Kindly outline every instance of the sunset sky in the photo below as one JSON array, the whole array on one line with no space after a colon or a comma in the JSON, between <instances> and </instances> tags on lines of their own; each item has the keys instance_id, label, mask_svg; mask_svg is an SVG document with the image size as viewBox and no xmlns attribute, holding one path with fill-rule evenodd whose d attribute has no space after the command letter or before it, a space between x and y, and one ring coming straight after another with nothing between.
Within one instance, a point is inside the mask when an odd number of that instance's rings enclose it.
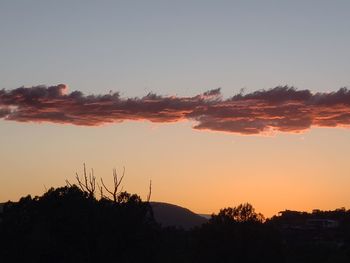
<instances>
[{"instance_id":1,"label":"sunset sky","mask_svg":"<svg viewBox=\"0 0 350 263\"><path fill-rule=\"evenodd\" d=\"M147 197L149 179L153 182L152 200L178 204L199 213L217 212L221 208L249 202L267 217L285 209L300 210L350 208L350 171L349 167L350 145L350 92L343 87L350 87L350 15L350 1L325 1L192 1L63 1L0 0L0 201L15 200L27 194L40 195L48 188L65 185L65 178L73 183L75 172L82 173L83 163L94 170L96 176L111 184L113 167L121 172L125 166L124 190Z\"/></svg>"}]
</instances>

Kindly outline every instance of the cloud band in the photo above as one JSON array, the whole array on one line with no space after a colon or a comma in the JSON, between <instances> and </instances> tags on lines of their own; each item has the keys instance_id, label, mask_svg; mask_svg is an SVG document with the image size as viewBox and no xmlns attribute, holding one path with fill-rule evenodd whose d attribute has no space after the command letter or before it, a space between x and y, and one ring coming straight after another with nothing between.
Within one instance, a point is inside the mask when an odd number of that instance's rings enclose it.
<instances>
[{"instance_id":1,"label":"cloud band","mask_svg":"<svg viewBox=\"0 0 350 263\"><path fill-rule=\"evenodd\" d=\"M153 122L164 123L185 120L192 120L196 122L194 129L218 131L250 135L251 134L260 134L279 131L284 132L301 132L314 127L348 127L350 123L350 90L342 88L335 92L325 93L313 93L308 90L298 90L292 87L282 86L266 90L262 90L246 94L238 94L230 98L223 99L219 89L211 90L204 93L191 97L161 96L152 93L140 98L121 98L118 92L102 95L85 95L79 91L68 92L67 85L61 84L56 86L36 86L28 88L23 87L11 90L0 90L0 119L22 122L47 122L78 125L95 126L110 123L117 123L129 120L147 120Z\"/></svg>"}]
</instances>

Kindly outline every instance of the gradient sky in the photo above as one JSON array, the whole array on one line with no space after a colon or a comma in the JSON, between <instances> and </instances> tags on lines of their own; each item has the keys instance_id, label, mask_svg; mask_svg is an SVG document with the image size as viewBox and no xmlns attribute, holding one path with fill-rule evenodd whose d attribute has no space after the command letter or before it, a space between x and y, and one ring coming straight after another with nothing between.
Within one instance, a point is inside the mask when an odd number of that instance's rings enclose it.
<instances>
[{"instance_id":1,"label":"gradient sky","mask_svg":"<svg viewBox=\"0 0 350 263\"><path fill-rule=\"evenodd\" d=\"M331 92L343 87L350 87L350 33L349 1L114 1L0 1L0 89L15 89L22 86L29 87L42 84L50 86L65 83L71 91L78 90L86 94L104 94L110 91L120 92L122 97L141 97L151 92L166 96L192 96L220 87L224 98L229 97L244 89L246 93L286 84L315 92ZM163 124L146 122L126 122L98 127L90 127L54 124L23 123L0 120L0 201L15 200L26 194L43 194L45 187L65 185L65 178L73 181L75 172L81 173L83 162L94 169L96 175L112 183L112 169L126 167L125 189L146 198L149 178L153 181L152 199L178 204L200 213L217 212L219 208L236 205L242 202L250 202L267 217L285 209L305 210L350 207L348 156L350 156L350 130L345 128L315 128L299 134L279 133L271 136L243 135L193 130L194 122L188 120L177 123Z\"/></svg>"}]
</instances>

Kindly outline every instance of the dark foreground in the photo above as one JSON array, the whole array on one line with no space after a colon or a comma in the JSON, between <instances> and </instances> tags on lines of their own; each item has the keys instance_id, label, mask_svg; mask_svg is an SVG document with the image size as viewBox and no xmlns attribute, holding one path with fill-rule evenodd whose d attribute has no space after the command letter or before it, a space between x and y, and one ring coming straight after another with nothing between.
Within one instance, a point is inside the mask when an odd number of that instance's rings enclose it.
<instances>
[{"instance_id":1,"label":"dark foreground","mask_svg":"<svg viewBox=\"0 0 350 263\"><path fill-rule=\"evenodd\" d=\"M291 262L295 263L350 262L350 212L343 209L332 211L316 211L309 213L286 211L268 220L264 220L263 216L255 212L251 205L245 204L232 208L222 209L218 215L213 215L209 221L201 226L190 230L175 228L163 228L155 222L150 204L141 200L137 195L131 195L125 192L119 193L115 201L104 198L98 200L90 193L83 191L74 184L64 187L50 190L42 196L33 198L28 196L15 203L10 202L6 203L0 216L0 262L49 262L82 263L95 262L255 262Z\"/></svg>"}]
</instances>

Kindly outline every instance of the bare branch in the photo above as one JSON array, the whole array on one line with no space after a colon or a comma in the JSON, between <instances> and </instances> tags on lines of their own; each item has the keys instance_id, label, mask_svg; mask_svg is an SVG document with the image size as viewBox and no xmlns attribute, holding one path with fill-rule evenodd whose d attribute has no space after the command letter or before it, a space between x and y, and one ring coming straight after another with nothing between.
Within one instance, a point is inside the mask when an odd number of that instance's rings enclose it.
<instances>
[{"instance_id":1,"label":"bare branch","mask_svg":"<svg viewBox=\"0 0 350 263\"><path fill-rule=\"evenodd\" d=\"M86 187L80 180L78 173L76 173L76 180L77 180L80 187L82 191L85 191L83 192L87 191Z\"/></svg>"},{"instance_id":2,"label":"bare branch","mask_svg":"<svg viewBox=\"0 0 350 263\"><path fill-rule=\"evenodd\" d=\"M67 186L70 187L72 187L72 185L68 180L67 178L65 181Z\"/></svg>"},{"instance_id":3,"label":"bare branch","mask_svg":"<svg viewBox=\"0 0 350 263\"><path fill-rule=\"evenodd\" d=\"M149 191L147 197L147 202L149 202L151 198L152 190L152 180L150 180L149 189Z\"/></svg>"},{"instance_id":4,"label":"bare branch","mask_svg":"<svg viewBox=\"0 0 350 263\"><path fill-rule=\"evenodd\" d=\"M99 190L100 194L100 198L103 199L103 198L110 199L108 197L104 195L103 191L103 187L98 184L100 183L97 183L97 186Z\"/></svg>"},{"instance_id":5,"label":"bare branch","mask_svg":"<svg viewBox=\"0 0 350 263\"><path fill-rule=\"evenodd\" d=\"M102 178L100 178L101 180L102 185L107 192L112 195L113 195L113 191L112 193L105 185Z\"/></svg>"},{"instance_id":6,"label":"bare branch","mask_svg":"<svg viewBox=\"0 0 350 263\"><path fill-rule=\"evenodd\" d=\"M118 175L116 169L113 169L113 176L114 186L113 191L108 189L104 183L103 179L101 178L100 177L101 183L103 187L112 197L114 202L117 203L118 201L118 197L121 191L118 191L119 188L121 184L125 174L125 168L124 166L122 175L119 180L118 177ZM101 188L102 190L102 187Z\"/></svg>"},{"instance_id":7,"label":"bare branch","mask_svg":"<svg viewBox=\"0 0 350 263\"><path fill-rule=\"evenodd\" d=\"M78 182L79 186L81 189L83 191L87 193L88 193L89 197L93 197L95 196L96 184L96 176L95 178L93 168L91 173L89 173L89 178L87 175L85 162L83 165L84 169L83 170L83 176L84 184L81 180L77 172L76 175L76 179ZM66 181L68 183L69 183L67 179Z\"/></svg>"},{"instance_id":8,"label":"bare branch","mask_svg":"<svg viewBox=\"0 0 350 263\"><path fill-rule=\"evenodd\" d=\"M85 186L87 189L88 184L87 179L86 167L85 162L83 165L84 169L84 174Z\"/></svg>"}]
</instances>

